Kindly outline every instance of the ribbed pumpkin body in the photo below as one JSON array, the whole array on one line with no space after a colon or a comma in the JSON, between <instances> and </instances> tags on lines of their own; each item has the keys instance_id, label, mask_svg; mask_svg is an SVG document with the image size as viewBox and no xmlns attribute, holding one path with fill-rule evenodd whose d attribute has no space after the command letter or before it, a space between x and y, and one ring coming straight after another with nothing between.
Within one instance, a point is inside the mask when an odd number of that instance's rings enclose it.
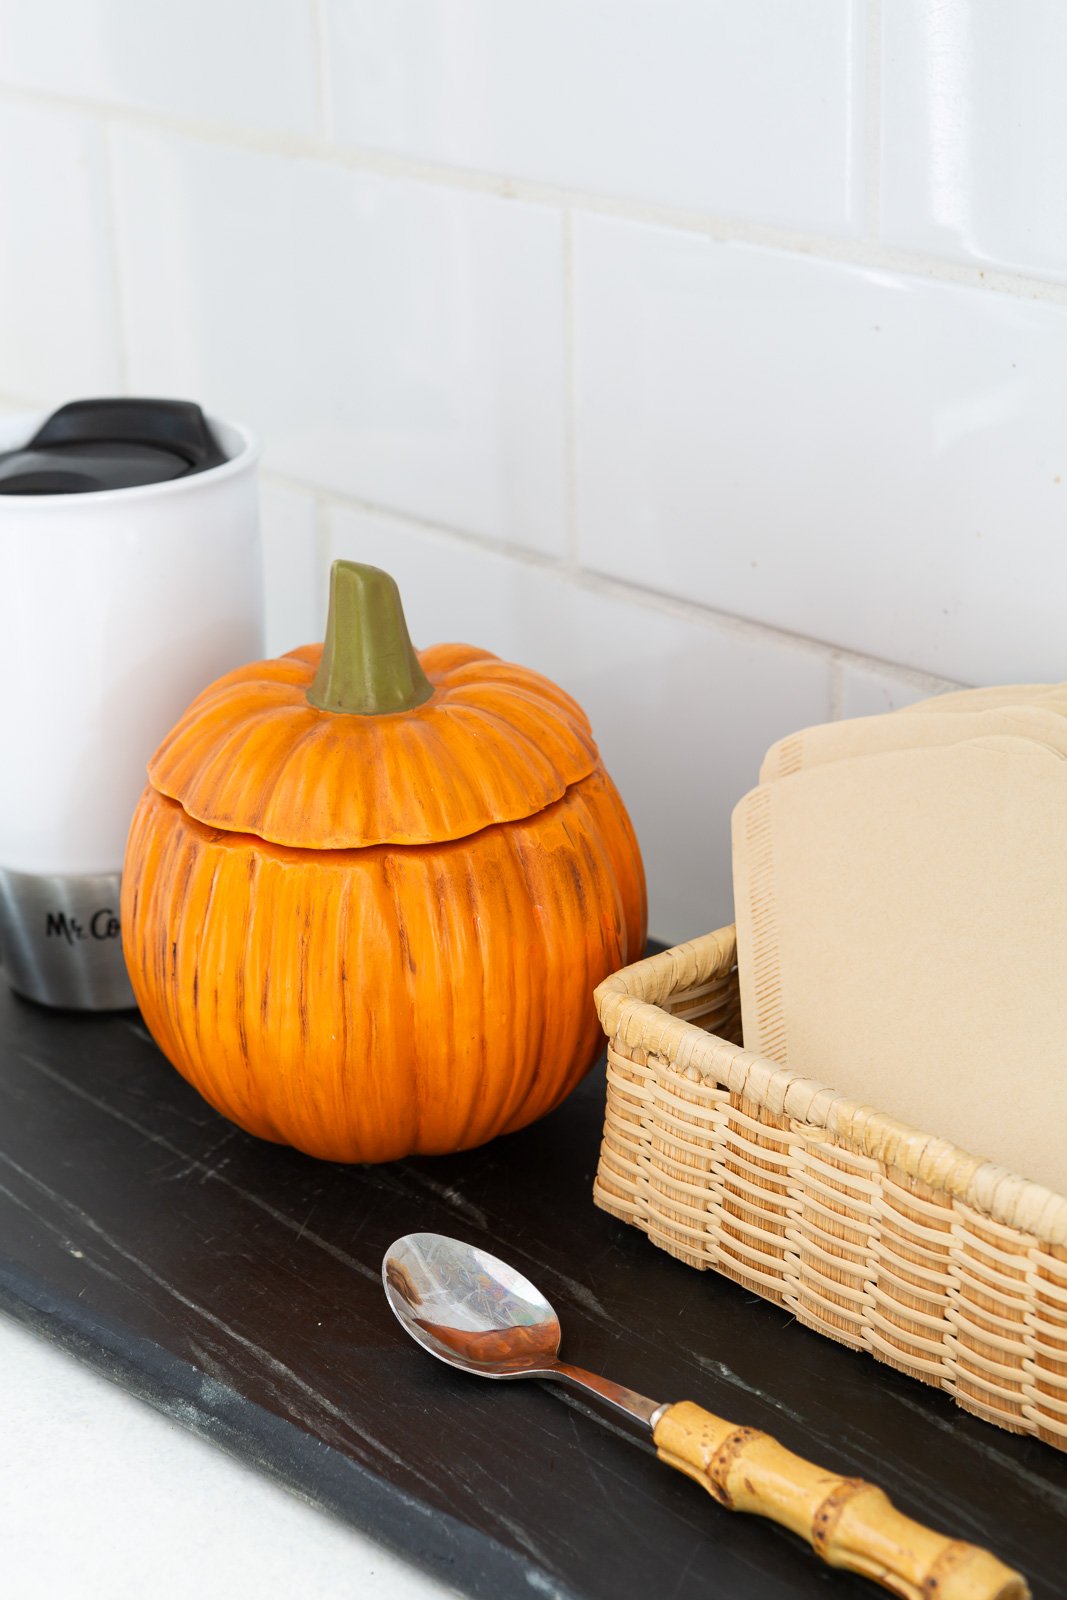
<instances>
[{"instance_id":1,"label":"ribbed pumpkin body","mask_svg":"<svg viewBox=\"0 0 1067 1600\"><path fill-rule=\"evenodd\" d=\"M168 1058L214 1107L249 1132L330 1160L376 1161L469 1148L547 1114L574 1087L598 1053L598 1025L591 997L596 984L641 951L645 929L645 891L639 851L626 811L601 764L585 714L563 691L537 674L466 646L437 646L417 657L409 644L398 610L381 648L411 704L387 714L335 714L333 679L316 699L326 666L335 667L334 608L326 644L240 669L206 689L159 748L131 827L123 876L122 939L135 996L151 1032ZM382 585L386 575L342 563L344 581Z\"/></svg>"},{"instance_id":2,"label":"ribbed pumpkin body","mask_svg":"<svg viewBox=\"0 0 1067 1600\"><path fill-rule=\"evenodd\" d=\"M597 983L641 948L644 910L631 828L610 779L599 770L538 815L440 846L380 847L347 851L298 851L206 828L149 787L133 821L128 849L139 870L126 873L122 919L133 988L146 1021L167 1057L216 1109L253 1134L337 1161L375 1161L468 1148L547 1114L577 1083L598 1053L598 1027L590 996Z\"/></svg>"}]
</instances>

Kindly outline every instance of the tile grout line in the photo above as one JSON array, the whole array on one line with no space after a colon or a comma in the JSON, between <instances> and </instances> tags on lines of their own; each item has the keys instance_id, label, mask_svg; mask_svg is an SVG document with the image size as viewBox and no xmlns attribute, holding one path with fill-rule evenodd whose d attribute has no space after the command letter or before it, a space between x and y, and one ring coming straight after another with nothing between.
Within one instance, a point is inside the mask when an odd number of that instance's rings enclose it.
<instances>
[{"instance_id":1,"label":"tile grout line","mask_svg":"<svg viewBox=\"0 0 1067 1600\"><path fill-rule=\"evenodd\" d=\"M881 157L883 117L882 94L882 0L868 0L866 18L865 63L864 219L866 239L872 243L880 241L881 223Z\"/></svg>"},{"instance_id":2,"label":"tile grout line","mask_svg":"<svg viewBox=\"0 0 1067 1600\"><path fill-rule=\"evenodd\" d=\"M104 152L105 186L108 221L107 235L110 255L112 290L115 301L115 336L117 348L119 377L122 392L129 393L131 385L131 345L128 326L127 302L122 267L122 248L121 210L119 202L117 170L112 119L104 115L100 120Z\"/></svg>"},{"instance_id":3,"label":"tile grout line","mask_svg":"<svg viewBox=\"0 0 1067 1600\"><path fill-rule=\"evenodd\" d=\"M646 609L723 632L772 641L784 648L837 660L843 669L848 666L894 675L921 688L943 687L948 680L936 674L830 643L651 589L630 581L607 576L539 552L499 543L484 535L475 534L266 469L260 474L264 481L313 497L323 524L333 509L353 511L398 524L403 529L554 575L580 589L642 606Z\"/></svg>"},{"instance_id":4,"label":"tile grout line","mask_svg":"<svg viewBox=\"0 0 1067 1600\"><path fill-rule=\"evenodd\" d=\"M948 259L884 244L862 236L811 233L659 203L615 198L537 181L484 173L353 146L338 146L311 136L275 134L214 123L202 124L85 98L0 86L0 100L106 115L113 122L261 154L317 160L352 171L553 208L690 233L718 244L743 244L801 258L884 271L1056 305L1067 305L1067 283Z\"/></svg>"},{"instance_id":5,"label":"tile grout line","mask_svg":"<svg viewBox=\"0 0 1067 1600\"><path fill-rule=\"evenodd\" d=\"M563 242L563 286L564 398L566 517L565 544L567 565L573 568L579 567L578 532L577 434L576 321L574 253L574 219L570 209L564 209L562 216Z\"/></svg>"},{"instance_id":6,"label":"tile grout line","mask_svg":"<svg viewBox=\"0 0 1067 1600\"><path fill-rule=\"evenodd\" d=\"M334 510L344 510L378 518L398 525L409 532L422 533L488 554L511 557L520 565L562 573L568 570L566 558L520 545L512 545L485 535L338 489L268 467L260 467L260 481L313 498L321 505L324 517Z\"/></svg>"},{"instance_id":7,"label":"tile grout line","mask_svg":"<svg viewBox=\"0 0 1067 1600\"><path fill-rule=\"evenodd\" d=\"M316 566L315 599L319 619L324 630L329 605L331 551L330 538L330 503L327 495L320 491L314 491L314 506L315 552Z\"/></svg>"},{"instance_id":8,"label":"tile grout line","mask_svg":"<svg viewBox=\"0 0 1067 1600\"><path fill-rule=\"evenodd\" d=\"M624 580L614 578L582 568L572 570L560 569L560 576L582 589L641 606L650 611L708 628L723 634L772 642L779 647L825 659L836 654L843 668L849 666L891 674L923 688L945 687L947 679L917 668L875 657L767 623L726 612Z\"/></svg>"},{"instance_id":9,"label":"tile grout line","mask_svg":"<svg viewBox=\"0 0 1067 1600\"><path fill-rule=\"evenodd\" d=\"M334 128L334 112L329 63L329 44L328 25L325 6L327 0L311 0L315 50L316 103L319 137L324 143L332 142Z\"/></svg>"}]
</instances>

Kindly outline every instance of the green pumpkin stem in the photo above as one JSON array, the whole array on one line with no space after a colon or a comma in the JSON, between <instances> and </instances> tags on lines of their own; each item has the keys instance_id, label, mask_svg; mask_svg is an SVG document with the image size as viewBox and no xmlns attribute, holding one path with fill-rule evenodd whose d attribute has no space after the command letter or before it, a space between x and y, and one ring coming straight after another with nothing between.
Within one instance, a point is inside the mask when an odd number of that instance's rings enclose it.
<instances>
[{"instance_id":1,"label":"green pumpkin stem","mask_svg":"<svg viewBox=\"0 0 1067 1600\"><path fill-rule=\"evenodd\" d=\"M306 698L317 709L335 713L375 715L407 711L429 699L434 689L422 669L409 635L397 584L388 573L368 565L338 559L331 567L329 610L321 663Z\"/></svg>"}]
</instances>

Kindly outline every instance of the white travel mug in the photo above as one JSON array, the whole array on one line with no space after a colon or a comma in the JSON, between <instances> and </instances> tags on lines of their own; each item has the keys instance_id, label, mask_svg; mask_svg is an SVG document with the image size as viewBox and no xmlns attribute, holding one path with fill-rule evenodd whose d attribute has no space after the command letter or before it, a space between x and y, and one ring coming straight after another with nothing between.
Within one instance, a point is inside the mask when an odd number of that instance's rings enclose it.
<instances>
[{"instance_id":1,"label":"white travel mug","mask_svg":"<svg viewBox=\"0 0 1067 1600\"><path fill-rule=\"evenodd\" d=\"M187 402L111 399L77 402L51 415L0 418L0 969L16 992L49 1005L99 1010L134 1006L119 938L119 884L127 831L152 752L194 696L223 672L262 655L261 568L255 471L258 448L245 429L208 417Z\"/></svg>"}]
</instances>

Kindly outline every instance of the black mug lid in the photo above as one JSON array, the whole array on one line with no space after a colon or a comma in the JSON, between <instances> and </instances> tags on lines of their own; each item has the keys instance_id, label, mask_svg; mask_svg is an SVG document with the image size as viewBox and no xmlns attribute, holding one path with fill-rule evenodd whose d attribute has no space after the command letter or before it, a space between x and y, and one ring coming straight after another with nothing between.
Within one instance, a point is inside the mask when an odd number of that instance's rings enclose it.
<instances>
[{"instance_id":1,"label":"black mug lid","mask_svg":"<svg viewBox=\"0 0 1067 1600\"><path fill-rule=\"evenodd\" d=\"M52 414L23 448L0 453L0 495L42 495L87 493L157 484L200 472L224 463L227 459L212 435L200 406L192 402L131 398L107 398L71 402Z\"/></svg>"}]
</instances>

